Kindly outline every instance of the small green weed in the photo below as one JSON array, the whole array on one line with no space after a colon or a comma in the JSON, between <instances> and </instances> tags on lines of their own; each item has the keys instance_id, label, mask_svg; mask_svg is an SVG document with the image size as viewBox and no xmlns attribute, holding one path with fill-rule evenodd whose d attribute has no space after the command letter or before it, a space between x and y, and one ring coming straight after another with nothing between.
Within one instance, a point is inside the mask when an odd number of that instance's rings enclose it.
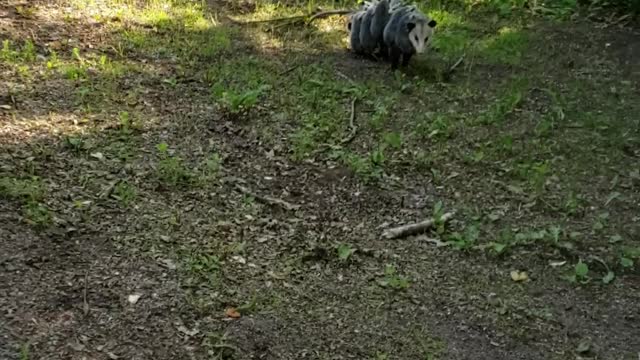
<instances>
[{"instance_id":1,"label":"small green weed","mask_svg":"<svg viewBox=\"0 0 640 360\"><path fill-rule=\"evenodd\" d=\"M592 226L593 231L597 234L600 234L604 229L607 226L609 218L609 214L608 212L599 213L595 221Z\"/></svg>"},{"instance_id":2,"label":"small green weed","mask_svg":"<svg viewBox=\"0 0 640 360\"><path fill-rule=\"evenodd\" d=\"M337 249L338 257L342 262L347 261L356 250L356 249L347 244L340 244Z\"/></svg>"},{"instance_id":3,"label":"small green weed","mask_svg":"<svg viewBox=\"0 0 640 360\"><path fill-rule=\"evenodd\" d=\"M405 277L398 275L396 269L393 265L387 264L385 267L383 279L378 281L378 284L383 287L388 287L397 290L403 290L409 287L409 280Z\"/></svg>"},{"instance_id":4,"label":"small green weed","mask_svg":"<svg viewBox=\"0 0 640 360\"><path fill-rule=\"evenodd\" d=\"M476 243L479 237L479 230L477 225L467 225L463 233L455 232L447 236L446 242L451 244L455 248L458 250L465 251L470 250Z\"/></svg>"},{"instance_id":5,"label":"small green weed","mask_svg":"<svg viewBox=\"0 0 640 360\"><path fill-rule=\"evenodd\" d=\"M0 177L0 197L17 200L23 200L28 202L41 200L44 194L44 187L39 177L33 177L29 179L20 179L9 177Z\"/></svg>"},{"instance_id":6,"label":"small green weed","mask_svg":"<svg viewBox=\"0 0 640 360\"><path fill-rule=\"evenodd\" d=\"M67 136L65 139L64 143L65 147L76 153L80 153L86 151L90 148L89 144L82 138L80 137Z\"/></svg>"},{"instance_id":7,"label":"small green weed","mask_svg":"<svg viewBox=\"0 0 640 360\"><path fill-rule=\"evenodd\" d=\"M440 235L444 234L445 228L445 223L443 219L442 218L445 213L444 210L442 201L437 201L434 205L432 212L432 218L433 216L436 232L436 233Z\"/></svg>"},{"instance_id":8,"label":"small green weed","mask_svg":"<svg viewBox=\"0 0 640 360\"><path fill-rule=\"evenodd\" d=\"M373 360L390 360L390 358L388 354L384 352L376 351L375 355Z\"/></svg>"},{"instance_id":9,"label":"small green weed","mask_svg":"<svg viewBox=\"0 0 640 360\"><path fill-rule=\"evenodd\" d=\"M402 146L403 142L402 135L398 133L394 132L389 132L385 134L384 135L384 142L385 148L387 147L395 149L400 149Z\"/></svg>"},{"instance_id":10,"label":"small green weed","mask_svg":"<svg viewBox=\"0 0 640 360\"><path fill-rule=\"evenodd\" d=\"M30 346L29 342L22 344L20 348L20 360L29 360L30 356L30 349L29 351Z\"/></svg>"},{"instance_id":11,"label":"small green weed","mask_svg":"<svg viewBox=\"0 0 640 360\"><path fill-rule=\"evenodd\" d=\"M621 255L625 258L632 260L640 260L640 247L624 247L622 250L623 255Z\"/></svg>"},{"instance_id":12,"label":"small green weed","mask_svg":"<svg viewBox=\"0 0 640 360\"><path fill-rule=\"evenodd\" d=\"M27 6L19 5L15 7L16 13L21 16L28 19L32 19L35 18L35 14L37 10L37 8L33 6Z\"/></svg>"},{"instance_id":13,"label":"small green weed","mask_svg":"<svg viewBox=\"0 0 640 360\"><path fill-rule=\"evenodd\" d=\"M171 156L168 152L168 146L165 142L157 145L157 149L161 158L158 164L157 170L157 174L160 181L174 186L190 184L193 178L193 174L191 172L184 164L183 159L177 156Z\"/></svg>"},{"instance_id":14,"label":"small green weed","mask_svg":"<svg viewBox=\"0 0 640 360\"><path fill-rule=\"evenodd\" d=\"M11 63L30 63L36 61L36 52L34 43L29 39L24 42L22 49L12 46L12 42L7 39L2 42L2 49L0 49L0 60L4 62Z\"/></svg>"},{"instance_id":15,"label":"small green weed","mask_svg":"<svg viewBox=\"0 0 640 360\"><path fill-rule=\"evenodd\" d=\"M215 281L217 278L217 274L221 269L220 257L214 255L203 253L197 253L199 254L194 254L188 257L187 264L187 270L197 276L201 280L209 282Z\"/></svg>"},{"instance_id":16,"label":"small green weed","mask_svg":"<svg viewBox=\"0 0 640 360\"><path fill-rule=\"evenodd\" d=\"M203 161L200 167L200 179L202 182L206 182L210 181L215 178L218 174L220 170L221 166L221 160L219 154L214 153L207 158L207 159Z\"/></svg>"},{"instance_id":17,"label":"small green weed","mask_svg":"<svg viewBox=\"0 0 640 360\"><path fill-rule=\"evenodd\" d=\"M382 103L377 103L375 106L375 110L373 114L369 120L370 125L374 131L381 131L384 127L388 119L390 114L389 105Z\"/></svg>"},{"instance_id":18,"label":"small green weed","mask_svg":"<svg viewBox=\"0 0 640 360\"><path fill-rule=\"evenodd\" d=\"M621 257L620 258L620 265L624 268L633 268L634 266L634 261L631 259L623 256Z\"/></svg>"},{"instance_id":19,"label":"small green weed","mask_svg":"<svg viewBox=\"0 0 640 360\"><path fill-rule=\"evenodd\" d=\"M579 262L575 265L573 270L571 274L567 275L565 278L571 282L587 283L591 280L589 276L589 268L587 264L579 260Z\"/></svg>"},{"instance_id":20,"label":"small green weed","mask_svg":"<svg viewBox=\"0 0 640 360\"><path fill-rule=\"evenodd\" d=\"M346 165L357 175L366 181L371 181L380 178L382 175L382 165L384 164L385 158L382 147L371 152L368 157L362 157L356 154L347 152L341 154L341 161Z\"/></svg>"},{"instance_id":21,"label":"small green weed","mask_svg":"<svg viewBox=\"0 0 640 360\"><path fill-rule=\"evenodd\" d=\"M46 64L47 70L51 71L59 67L60 66L60 62L58 58L57 54L55 51L51 50L49 57Z\"/></svg>"},{"instance_id":22,"label":"small green weed","mask_svg":"<svg viewBox=\"0 0 640 360\"><path fill-rule=\"evenodd\" d=\"M442 139L450 138L454 134L455 128L451 120L443 115L438 115L432 118L424 116L419 121L416 127L416 136L421 140L425 140L433 138L444 138Z\"/></svg>"},{"instance_id":23,"label":"small green weed","mask_svg":"<svg viewBox=\"0 0 640 360\"><path fill-rule=\"evenodd\" d=\"M67 79L76 81L79 80L87 79L88 75L87 69L84 66L72 64L70 65L66 65L60 66L60 71Z\"/></svg>"},{"instance_id":24,"label":"small green weed","mask_svg":"<svg viewBox=\"0 0 640 360\"><path fill-rule=\"evenodd\" d=\"M480 42L479 47L480 54L490 62L493 63L498 63L517 64L520 62L522 55L526 49L528 42L528 38L522 31L510 28L502 28L498 34Z\"/></svg>"},{"instance_id":25,"label":"small green weed","mask_svg":"<svg viewBox=\"0 0 640 360\"><path fill-rule=\"evenodd\" d=\"M51 213L47 207L43 204L35 201L30 201L24 209L24 215L26 219L29 223L38 227L45 227L51 223L52 219Z\"/></svg>"},{"instance_id":26,"label":"small green weed","mask_svg":"<svg viewBox=\"0 0 640 360\"><path fill-rule=\"evenodd\" d=\"M236 115L247 112L256 105L261 95L265 92L270 89L270 85L262 85L256 89L240 92L235 92L231 90L224 90L221 84L218 83L212 87L212 95L221 102L225 110L234 115Z\"/></svg>"},{"instance_id":27,"label":"small green weed","mask_svg":"<svg viewBox=\"0 0 640 360\"><path fill-rule=\"evenodd\" d=\"M141 129L141 125L138 121L134 121L134 120L130 113L126 111L122 111L118 113L118 128L121 134L121 138L125 139L135 131Z\"/></svg>"},{"instance_id":28,"label":"small green weed","mask_svg":"<svg viewBox=\"0 0 640 360\"><path fill-rule=\"evenodd\" d=\"M508 87L496 100L492 106L478 117L478 123L485 125L494 124L500 124L504 122L509 114L511 114L518 106L522 102L524 94L524 89L527 83L526 80L518 79L508 86Z\"/></svg>"},{"instance_id":29,"label":"small green weed","mask_svg":"<svg viewBox=\"0 0 640 360\"><path fill-rule=\"evenodd\" d=\"M120 181L114 188L113 193L113 197L119 200L126 208L132 202L136 199L137 195L136 189L126 181Z\"/></svg>"}]
</instances>

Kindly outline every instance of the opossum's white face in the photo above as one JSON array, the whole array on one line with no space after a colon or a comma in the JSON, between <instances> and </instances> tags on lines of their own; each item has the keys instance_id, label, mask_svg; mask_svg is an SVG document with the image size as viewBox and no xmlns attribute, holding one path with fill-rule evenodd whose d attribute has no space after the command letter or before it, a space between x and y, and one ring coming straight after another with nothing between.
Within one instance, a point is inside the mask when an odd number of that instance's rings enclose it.
<instances>
[{"instance_id":1,"label":"opossum's white face","mask_svg":"<svg viewBox=\"0 0 640 360\"><path fill-rule=\"evenodd\" d=\"M407 25L409 39L414 48L416 53L420 54L425 52L430 42L436 26L436 20L430 20L428 21L421 21L409 22Z\"/></svg>"}]
</instances>

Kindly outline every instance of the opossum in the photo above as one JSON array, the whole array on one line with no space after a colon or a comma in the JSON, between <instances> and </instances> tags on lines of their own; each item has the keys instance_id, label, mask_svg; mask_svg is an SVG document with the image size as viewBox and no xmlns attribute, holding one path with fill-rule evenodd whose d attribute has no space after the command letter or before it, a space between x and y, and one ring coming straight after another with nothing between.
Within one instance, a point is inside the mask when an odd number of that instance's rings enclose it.
<instances>
[{"instance_id":1,"label":"opossum","mask_svg":"<svg viewBox=\"0 0 640 360\"><path fill-rule=\"evenodd\" d=\"M375 46L378 53L384 57L388 56L388 51L385 46L383 39L383 34L390 17L390 7L389 0L378 0L373 9L373 13L369 28L371 39L376 42ZM392 5L396 5L394 4L400 0L391 0Z\"/></svg>"},{"instance_id":2,"label":"opossum","mask_svg":"<svg viewBox=\"0 0 640 360\"><path fill-rule=\"evenodd\" d=\"M379 7L379 0L374 0L369 3L365 3L365 6L363 8L364 14L362 15L359 33L360 46L361 46L364 53L368 55L372 55L375 51L378 44L378 39L372 36L371 26L374 18L376 9Z\"/></svg>"},{"instance_id":3,"label":"opossum","mask_svg":"<svg viewBox=\"0 0 640 360\"><path fill-rule=\"evenodd\" d=\"M357 54L361 54L363 52L363 48L360 42L360 30L361 26L362 18L365 12L361 10L351 15L349 18L347 26L348 30L350 33L350 46L352 51Z\"/></svg>"},{"instance_id":4,"label":"opossum","mask_svg":"<svg viewBox=\"0 0 640 360\"><path fill-rule=\"evenodd\" d=\"M406 67L414 54L424 53L431 41L437 22L422 13L414 6L410 6L396 5L390 12L390 18L384 29L383 36L384 45L389 51L389 56L391 61L392 69L397 69L400 61L400 57L402 57L402 66Z\"/></svg>"}]
</instances>

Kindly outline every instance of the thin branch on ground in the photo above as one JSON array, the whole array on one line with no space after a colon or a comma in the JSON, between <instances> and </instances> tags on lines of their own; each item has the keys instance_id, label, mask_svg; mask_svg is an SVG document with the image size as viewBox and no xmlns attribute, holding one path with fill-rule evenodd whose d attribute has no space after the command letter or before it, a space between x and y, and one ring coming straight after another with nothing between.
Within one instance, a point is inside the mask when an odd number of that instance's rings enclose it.
<instances>
[{"instance_id":1,"label":"thin branch on ground","mask_svg":"<svg viewBox=\"0 0 640 360\"><path fill-rule=\"evenodd\" d=\"M425 242L432 243L437 247L444 247L449 246L452 244L450 243L444 242L440 240L435 238L431 238L425 235L421 235L416 238L417 239Z\"/></svg>"},{"instance_id":2,"label":"thin branch on ground","mask_svg":"<svg viewBox=\"0 0 640 360\"><path fill-rule=\"evenodd\" d=\"M85 273L84 281L83 300L83 312L85 316L88 315L90 309L89 304L87 300L88 284L88 275L89 271L88 269Z\"/></svg>"},{"instance_id":3,"label":"thin branch on ground","mask_svg":"<svg viewBox=\"0 0 640 360\"><path fill-rule=\"evenodd\" d=\"M342 9L338 10L333 10L323 11L302 15L269 19L256 20L244 21L244 22L233 19L229 17L229 19L235 23L244 25L253 24L263 23L284 22L288 22L293 23L302 20L307 24L305 25L309 25L315 20L325 18L336 15L344 15L349 14L354 12L354 10L348 9Z\"/></svg>"},{"instance_id":4,"label":"thin branch on ground","mask_svg":"<svg viewBox=\"0 0 640 360\"><path fill-rule=\"evenodd\" d=\"M354 140L358 129L355 123L356 111L356 103L358 99L357 97L354 97L351 102L351 110L349 128L350 126L350 131L348 135L339 141L338 145L333 145L326 143L320 145L319 148L315 150L312 154L314 156L325 151L330 148L338 148L347 144Z\"/></svg>"},{"instance_id":5,"label":"thin branch on ground","mask_svg":"<svg viewBox=\"0 0 640 360\"><path fill-rule=\"evenodd\" d=\"M300 205L292 204L281 199L275 198L268 196L264 196L254 193L247 188L239 184L235 184L235 188L239 191L256 199L257 200L270 205L276 205L290 211L296 210L300 208Z\"/></svg>"},{"instance_id":6,"label":"thin branch on ground","mask_svg":"<svg viewBox=\"0 0 640 360\"><path fill-rule=\"evenodd\" d=\"M453 73L456 68L463 62L465 55L462 55L448 70L447 72L449 75Z\"/></svg>"},{"instance_id":7,"label":"thin branch on ground","mask_svg":"<svg viewBox=\"0 0 640 360\"><path fill-rule=\"evenodd\" d=\"M351 130L348 136L342 139L340 142L341 145L344 145L352 141L355 137L357 133L358 128L355 124L355 107L357 100L357 96L352 99L351 105L350 128Z\"/></svg>"},{"instance_id":8,"label":"thin branch on ground","mask_svg":"<svg viewBox=\"0 0 640 360\"><path fill-rule=\"evenodd\" d=\"M438 221L438 220L432 218L418 223L409 224L394 228L386 230L382 235L383 238L390 239L399 238L417 234L425 231L434 226ZM453 212L449 212L451 213L446 213L440 217L439 222L446 222L453 218L454 214Z\"/></svg>"}]
</instances>

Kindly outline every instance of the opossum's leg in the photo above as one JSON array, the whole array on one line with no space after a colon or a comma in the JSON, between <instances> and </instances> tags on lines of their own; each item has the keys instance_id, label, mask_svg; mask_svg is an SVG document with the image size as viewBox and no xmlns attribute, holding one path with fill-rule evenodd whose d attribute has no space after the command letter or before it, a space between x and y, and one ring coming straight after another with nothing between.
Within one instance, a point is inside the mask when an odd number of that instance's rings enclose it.
<instances>
[{"instance_id":1,"label":"opossum's leg","mask_svg":"<svg viewBox=\"0 0 640 360\"><path fill-rule=\"evenodd\" d=\"M397 69L400 61L400 57L401 53L400 49L394 46L393 45L390 49L390 54L391 66L392 70L393 70Z\"/></svg>"},{"instance_id":2,"label":"opossum's leg","mask_svg":"<svg viewBox=\"0 0 640 360\"><path fill-rule=\"evenodd\" d=\"M407 67L411 58L413 55L413 53L403 53L402 65L403 67Z\"/></svg>"}]
</instances>

